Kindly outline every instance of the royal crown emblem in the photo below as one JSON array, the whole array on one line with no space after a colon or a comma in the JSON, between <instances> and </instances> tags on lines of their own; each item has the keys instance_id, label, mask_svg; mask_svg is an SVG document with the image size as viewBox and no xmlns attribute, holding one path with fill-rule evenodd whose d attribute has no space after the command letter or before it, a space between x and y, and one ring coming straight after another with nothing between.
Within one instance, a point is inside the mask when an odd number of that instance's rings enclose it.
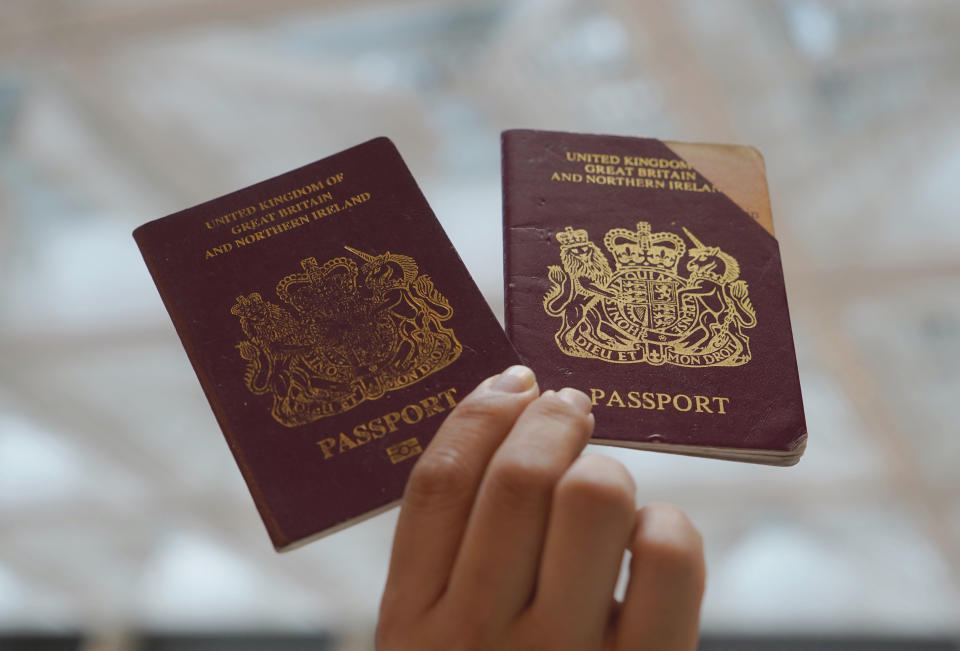
<instances>
[{"instance_id":1,"label":"royal crown emblem","mask_svg":"<svg viewBox=\"0 0 960 651\"><path fill-rule=\"evenodd\" d=\"M271 416L280 423L291 428L347 411L365 401L378 399L391 391L410 385L456 361L463 349L452 330L443 324L453 316L453 308L411 257L387 252L376 256L345 246L361 263L347 257L336 257L320 265L314 257L301 260L302 272L290 274L277 283L275 293L288 307L263 300L260 292L238 297L229 312L238 317L246 339L236 346L247 365L244 382L251 393L272 395Z\"/></svg>"},{"instance_id":2,"label":"royal crown emblem","mask_svg":"<svg viewBox=\"0 0 960 651\"><path fill-rule=\"evenodd\" d=\"M542 303L547 314L560 319L560 326L554 337L558 347L566 355L618 363L670 364L687 367L736 366L746 364L751 358L749 339L743 331L757 325L757 315L749 299L747 282L739 278L740 268L736 260L718 247L705 245L686 228L682 229L692 247L677 233L651 231L650 223L640 221L634 230L616 228L608 231L602 240L616 267L612 270L605 254L589 239L587 231L569 226L557 235L561 265L550 265L547 271L551 285Z\"/></svg>"}]
</instances>

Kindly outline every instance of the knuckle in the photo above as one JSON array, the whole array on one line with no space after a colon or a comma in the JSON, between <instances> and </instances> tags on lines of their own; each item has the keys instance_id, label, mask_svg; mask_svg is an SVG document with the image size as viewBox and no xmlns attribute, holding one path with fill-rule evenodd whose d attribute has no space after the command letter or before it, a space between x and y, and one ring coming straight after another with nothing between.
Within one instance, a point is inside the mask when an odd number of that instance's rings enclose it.
<instances>
[{"instance_id":1,"label":"knuckle","mask_svg":"<svg viewBox=\"0 0 960 651\"><path fill-rule=\"evenodd\" d=\"M447 420L461 426L466 423L484 423L499 422L510 419L513 412L512 404L501 396L497 396L484 392L469 395L455 407Z\"/></svg>"},{"instance_id":2,"label":"knuckle","mask_svg":"<svg viewBox=\"0 0 960 651\"><path fill-rule=\"evenodd\" d=\"M414 467L411 473L404 498L406 502L418 505L427 503L433 505L438 501L449 501L461 498L471 491L472 487L466 465L454 451L437 449L423 456Z\"/></svg>"},{"instance_id":3,"label":"knuckle","mask_svg":"<svg viewBox=\"0 0 960 651\"><path fill-rule=\"evenodd\" d=\"M491 631L488 622L480 617L468 606L471 604L465 604L452 611L448 610L447 613L454 612L453 616L449 616L439 625L436 637L442 644L437 644L435 648L445 651L484 651L495 647L491 643Z\"/></svg>"},{"instance_id":4,"label":"knuckle","mask_svg":"<svg viewBox=\"0 0 960 651\"><path fill-rule=\"evenodd\" d=\"M574 468L560 479L556 488L556 500L569 508L590 512L598 510L626 518L632 518L635 510L635 487L632 479L626 469L616 460L597 455L596 457L585 458Z\"/></svg>"},{"instance_id":5,"label":"knuckle","mask_svg":"<svg viewBox=\"0 0 960 651\"><path fill-rule=\"evenodd\" d=\"M378 651L480 651L487 648L462 639L460 630L447 623L437 622L435 617L427 616L413 620L407 620L381 616L374 633L375 647Z\"/></svg>"},{"instance_id":6,"label":"knuckle","mask_svg":"<svg viewBox=\"0 0 960 651\"><path fill-rule=\"evenodd\" d=\"M592 420L588 414L579 411L573 406L554 395L546 395L539 398L528 405L521 418L525 427L531 427L544 434L549 434L551 439L554 443L563 443L564 447L575 444L577 448L582 448L593 431Z\"/></svg>"},{"instance_id":7,"label":"knuckle","mask_svg":"<svg viewBox=\"0 0 960 651\"><path fill-rule=\"evenodd\" d=\"M558 473L548 465L535 460L515 458L501 461L495 464L490 468L489 487L490 492L498 499L510 504L525 503L532 501L538 501L545 497L550 495L558 478Z\"/></svg>"},{"instance_id":8,"label":"knuckle","mask_svg":"<svg viewBox=\"0 0 960 651\"><path fill-rule=\"evenodd\" d=\"M682 575L695 580L700 584L704 583L705 569L702 539L700 534L683 511L673 504L653 503L644 507L633 548L633 553L661 571L676 575Z\"/></svg>"},{"instance_id":9,"label":"knuckle","mask_svg":"<svg viewBox=\"0 0 960 651\"><path fill-rule=\"evenodd\" d=\"M587 414L578 411L574 406L562 399L555 393L542 396L529 407L539 415L556 421L565 422L581 422L585 423L587 419Z\"/></svg>"},{"instance_id":10,"label":"knuckle","mask_svg":"<svg viewBox=\"0 0 960 651\"><path fill-rule=\"evenodd\" d=\"M646 561L666 572L675 573L691 573L701 565L701 557L699 553L689 546L682 545L670 540L642 540L635 546L635 553Z\"/></svg>"}]
</instances>

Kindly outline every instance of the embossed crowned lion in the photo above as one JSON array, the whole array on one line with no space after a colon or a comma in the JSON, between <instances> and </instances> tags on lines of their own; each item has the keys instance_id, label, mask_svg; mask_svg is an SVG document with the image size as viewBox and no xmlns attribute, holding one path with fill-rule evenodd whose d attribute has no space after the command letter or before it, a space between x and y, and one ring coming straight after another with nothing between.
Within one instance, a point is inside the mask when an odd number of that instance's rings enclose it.
<instances>
[{"instance_id":1,"label":"embossed crowned lion","mask_svg":"<svg viewBox=\"0 0 960 651\"><path fill-rule=\"evenodd\" d=\"M290 274L276 283L276 294L288 307L265 301L258 292L238 297L230 312L239 318L245 340L236 345L247 366L243 381L255 395L272 394L271 416L281 424L294 427L346 411L367 400L376 400L390 391L412 384L455 361L463 350L454 333L444 322L454 315L449 301L437 290L429 276L421 274L413 257L386 252L376 256L345 246L360 262L348 257L336 257L320 265L314 257L301 260L302 272Z\"/></svg>"},{"instance_id":2,"label":"embossed crowned lion","mask_svg":"<svg viewBox=\"0 0 960 651\"><path fill-rule=\"evenodd\" d=\"M743 331L757 326L757 315L750 301L747 282L740 278L738 261L718 247L705 245L686 228L682 229L692 247L678 233L653 232L649 223L640 221L634 230L615 228L607 232L602 241L612 257L613 268L600 248L589 240L587 231L568 226L556 236L561 264L548 266L547 275L550 286L542 302L546 313L561 320L554 338L559 349L568 356L598 359L613 363L671 364L685 367L736 366L746 364L751 358L749 338Z\"/></svg>"}]
</instances>

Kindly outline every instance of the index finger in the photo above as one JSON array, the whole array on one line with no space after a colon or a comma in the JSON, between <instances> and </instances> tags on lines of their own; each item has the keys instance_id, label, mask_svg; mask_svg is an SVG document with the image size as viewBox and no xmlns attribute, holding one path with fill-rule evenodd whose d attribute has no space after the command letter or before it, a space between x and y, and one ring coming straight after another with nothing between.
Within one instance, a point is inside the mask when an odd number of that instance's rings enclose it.
<instances>
[{"instance_id":1,"label":"index finger","mask_svg":"<svg viewBox=\"0 0 960 651\"><path fill-rule=\"evenodd\" d=\"M382 609L422 612L431 606L442 594L463 535L480 483L490 459L524 409L539 393L533 372L525 366L512 366L499 375L486 379L450 413L412 471L406 487L396 530Z\"/></svg>"}]
</instances>

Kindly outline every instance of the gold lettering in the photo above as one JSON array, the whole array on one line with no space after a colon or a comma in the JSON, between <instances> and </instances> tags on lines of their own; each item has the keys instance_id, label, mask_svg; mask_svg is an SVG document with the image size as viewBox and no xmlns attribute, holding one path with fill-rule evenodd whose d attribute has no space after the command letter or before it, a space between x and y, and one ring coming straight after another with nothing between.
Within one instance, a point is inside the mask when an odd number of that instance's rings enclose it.
<instances>
[{"instance_id":1,"label":"gold lettering","mask_svg":"<svg viewBox=\"0 0 960 651\"><path fill-rule=\"evenodd\" d=\"M334 196L332 192L324 191L325 183L318 180L258 202L230 213L207 220L203 225L209 230L229 225L231 234L237 237L231 241L208 249L204 253L204 259L208 260L238 247L247 246L309 223L309 222L369 200L372 196L367 192L360 193L340 203L333 203ZM344 176L342 172L326 178L326 185L342 182Z\"/></svg>"},{"instance_id":2,"label":"gold lettering","mask_svg":"<svg viewBox=\"0 0 960 651\"><path fill-rule=\"evenodd\" d=\"M346 434L341 432L339 438L339 452L342 453L346 449L353 449L357 447L357 446Z\"/></svg>"},{"instance_id":3,"label":"gold lettering","mask_svg":"<svg viewBox=\"0 0 960 651\"><path fill-rule=\"evenodd\" d=\"M370 421L368 424L369 429L373 437L377 439L381 438L387 434L387 429L383 422L382 418L378 417Z\"/></svg>"},{"instance_id":4,"label":"gold lettering","mask_svg":"<svg viewBox=\"0 0 960 651\"><path fill-rule=\"evenodd\" d=\"M452 387L444 391L442 391L437 395L443 396L446 400L450 408L454 407L458 403L453 399L453 394L457 391L456 387Z\"/></svg>"},{"instance_id":5,"label":"gold lettering","mask_svg":"<svg viewBox=\"0 0 960 651\"><path fill-rule=\"evenodd\" d=\"M606 175L611 176L633 176L633 167L624 167L613 165L606 165L588 164L584 166L584 171L589 173Z\"/></svg>"},{"instance_id":6,"label":"gold lettering","mask_svg":"<svg viewBox=\"0 0 960 651\"><path fill-rule=\"evenodd\" d=\"M317 220L335 213L340 211L340 206L337 204L332 204L322 208L314 211L309 215L313 220Z\"/></svg>"},{"instance_id":7,"label":"gold lettering","mask_svg":"<svg viewBox=\"0 0 960 651\"><path fill-rule=\"evenodd\" d=\"M240 219L250 216L256 212L256 207L252 206L247 206L225 215L214 218L205 222L205 227L210 230L212 230L218 227L232 223Z\"/></svg>"},{"instance_id":8,"label":"gold lettering","mask_svg":"<svg viewBox=\"0 0 960 651\"><path fill-rule=\"evenodd\" d=\"M727 414L727 408L731 403L731 398L720 396L690 395L682 393L652 392L641 392L637 390L610 390L593 387L588 390L592 406L600 406L664 411L670 409L681 413L689 412L715 414Z\"/></svg>"},{"instance_id":9,"label":"gold lettering","mask_svg":"<svg viewBox=\"0 0 960 651\"><path fill-rule=\"evenodd\" d=\"M321 448L325 459L329 459L338 454L364 445L375 439L380 439L400 429L404 425L413 425L429 417L443 413L457 404L455 397L457 390L455 386L402 407L397 411L393 411L364 423L356 424L351 430L352 436L342 432L336 437L325 438L315 443Z\"/></svg>"},{"instance_id":10,"label":"gold lettering","mask_svg":"<svg viewBox=\"0 0 960 651\"><path fill-rule=\"evenodd\" d=\"M414 424L418 422L423 418L424 414L423 410L417 404L410 404L403 408L400 413L403 421L408 424ZM412 410L413 415L408 415L408 410Z\"/></svg>"},{"instance_id":11,"label":"gold lettering","mask_svg":"<svg viewBox=\"0 0 960 651\"><path fill-rule=\"evenodd\" d=\"M238 235L244 232L253 230L259 226L274 222L275 216L271 213L269 213L260 217L236 224L230 230L231 233Z\"/></svg>"},{"instance_id":12,"label":"gold lettering","mask_svg":"<svg viewBox=\"0 0 960 651\"><path fill-rule=\"evenodd\" d=\"M333 457L332 449L336 444L336 440L333 438L326 438L316 443L320 446L325 460Z\"/></svg>"},{"instance_id":13,"label":"gold lettering","mask_svg":"<svg viewBox=\"0 0 960 651\"><path fill-rule=\"evenodd\" d=\"M594 153L566 152L566 158L568 162L600 163L606 165L616 165L620 163L621 159L620 155L614 155Z\"/></svg>"},{"instance_id":14,"label":"gold lettering","mask_svg":"<svg viewBox=\"0 0 960 651\"><path fill-rule=\"evenodd\" d=\"M715 397L714 400L717 401L718 407L718 414L726 414L724 402L729 403L731 398L724 397Z\"/></svg>"},{"instance_id":15,"label":"gold lettering","mask_svg":"<svg viewBox=\"0 0 960 651\"><path fill-rule=\"evenodd\" d=\"M708 405L710 399L706 396L700 395L695 395L694 398L696 406L696 412L699 413L704 412L709 413L713 413L713 412Z\"/></svg>"},{"instance_id":16,"label":"gold lettering","mask_svg":"<svg viewBox=\"0 0 960 651\"><path fill-rule=\"evenodd\" d=\"M357 445L363 445L371 440L371 433L367 428L368 424L360 424L353 428L352 432L356 440Z\"/></svg>"},{"instance_id":17,"label":"gold lettering","mask_svg":"<svg viewBox=\"0 0 960 651\"><path fill-rule=\"evenodd\" d=\"M613 391L610 396L605 406L613 406L614 402L619 403L615 406L622 407L626 407L622 399L617 391Z\"/></svg>"},{"instance_id":18,"label":"gold lettering","mask_svg":"<svg viewBox=\"0 0 960 651\"><path fill-rule=\"evenodd\" d=\"M225 243L220 246L215 246L205 252L205 259L209 259L228 252L233 249L233 244L229 243Z\"/></svg>"},{"instance_id":19,"label":"gold lettering","mask_svg":"<svg viewBox=\"0 0 960 651\"><path fill-rule=\"evenodd\" d=\"M419 403L422 407L424 411L425 417L429 417L433 415L441 413L445 411L443 407L439 405L439 398L436 396L430 396L419 401Z\"/></svg>"},{"instance_id":20,"label":"gold lettering","mask_svg":"<svg viewBox=\"0 0 960 651\"><path fill-rule=\"evenodd\" d=\"M397 430L397 423L401 420L401 416L399 412L391 412L383 416L383 419L389 431L393 432Z\"/></svg>"},{"instance_id":21,"label":"gold lettering","mask_svg":"<svg viewBox=\"0 0 960 651\"><path fill-rule=\"evenodd\" d=\"M258 202L260 209L264 211L271 209L279 205L288 203L294 200L302 197L319 193L324 187L322 182L318 181L280 194L265 200Z\"/></svg>"},{"instance_id":22,"label":"gold lettering","mask_svg":"<svg viewBox=\"0 0 960 651\"><path fill-rule=\"evenodd\" d=\"M361 203L368 201L371 197L370 193L365 192L354 196L344 201L344 208L348 208Z\"/></svg>"},{"instance_id":23,"label":"gold lettering","mask_svg":"<svg viewBox=\"0 0 960 651\"><path fill-rule=\"evenodd\" d=\"M689 411L692 407L692 402L689 396L684 394L676 394L673 398L673 407L678 411L684 412ZM680 407L679 403L680 399L685 400L686 404L685 408Z\"/></svg>"},{"instance_id":24,"label":"gold lettering","mask_svg":"<svg viewBox=\"0 0 960 651\"><path fill-rule=\"evenodd\" d=\"M554 172L551 176L552 181L579 183L583 181L583 175L579 173L563 172Z\"/></svg>"}]
</instances>

